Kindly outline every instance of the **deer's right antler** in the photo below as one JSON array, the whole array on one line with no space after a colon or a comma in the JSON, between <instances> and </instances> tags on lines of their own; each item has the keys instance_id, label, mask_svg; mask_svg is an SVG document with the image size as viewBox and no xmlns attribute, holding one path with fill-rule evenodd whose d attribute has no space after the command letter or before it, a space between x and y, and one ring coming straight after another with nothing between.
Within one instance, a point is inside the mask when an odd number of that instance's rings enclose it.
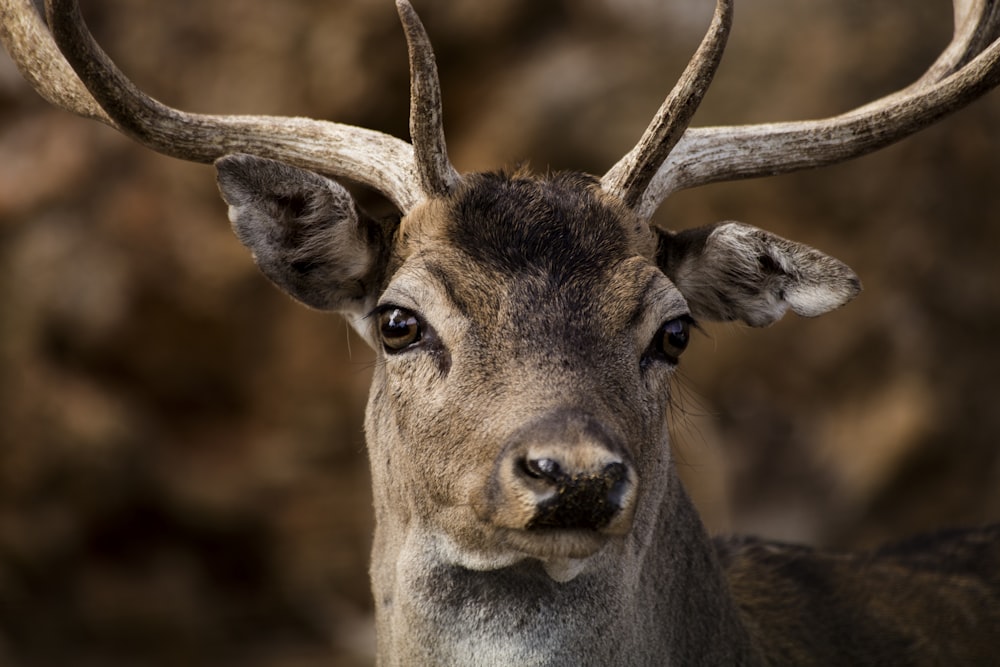
<instances>
[{"instance_id":1,"label":"deer's right antler","mask_svg":"<svg viewBox=\"0 0 1000 667\"><path fill-rule=\"evenodd\" d=\"M47 0L50 34L30 0L0 0L0 38L25 78L48 101L71 112L106 123L160 153L195 162L211 162L225 154L250 153L332 176L345 178L373 188L387 196L404 213L427 196L445 193L459 178L447 159L441 125L440 93L434 58L425 32L408 0L396 0L410 50L412 91L411 123L414 145L384 133L348 125L303 118L191 114L168 107L146 95L127 79L95 42L84 23L76 0Z\"/></svg>"},{"instance_id":2,"label":"deer's right antler","mask_svg":"<svg viewBox=\"0 0 1000 667\"><path fill-rule=\"evenodd\" d=\"M820 120L735 126L688 128L666 158L646 145L659 139L652 125L638 145L602 178L606 188L623 180L623 171L655 172L642 192L630 194L626 202L643 217L649 218L665 198L675 191L715 182L772 175L832 164L866 154L906 137L970 103L1000 83L1000 0L954 0L954 33L952 41L922 77L908 87L846 113ZM709 67L712 72L720 54L708 49L703 57L700 50L688 70ZM648 155L659 164L632 164L635 155ZM719 32L718 12L706 42Z\"/></svg>"}]
</instances>

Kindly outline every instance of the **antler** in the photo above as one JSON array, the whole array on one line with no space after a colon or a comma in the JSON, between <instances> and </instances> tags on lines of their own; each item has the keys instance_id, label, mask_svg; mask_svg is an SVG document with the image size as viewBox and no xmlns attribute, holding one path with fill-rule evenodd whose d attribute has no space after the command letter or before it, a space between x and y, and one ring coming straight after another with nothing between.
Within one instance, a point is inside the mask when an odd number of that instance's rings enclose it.
<instances>
[{"instance_id":1,"label":"antler","mask_svg":"<svg viewBox=\"0 0 1000 667\"><path fill-rule=\"evenodd\" d=\"M53 105L81 116L97 120L117 129L117 125L99 106L62 56L36 11L31 0L0 0L0 39L14 62L25 78L40 95Z\"/></svg>"},{"instance_id":2,"label":"antler","mask_svg":"<svg viewBox=\"0 0 1000 667\"><path fill-rule=\"evenodd\" d=\"M128 80L96 43L84 24L76 0L48 0L49 33L29 0L0 0L0 39L27 80L48 101L71 112L106 123L158 152L194 162L211 162L223 155L240 152L276 159L292 165L361 183L382 192L404 212L421 200L452 187L458 178L445 153L437 73L428 38L407 0L397 0L397 7L406 32L410 56L412 89L411 118L415 146L387 134L348 125L303 118L190 114L170 108L147 96Z\"/></svg>"},{"instance_id":3,"label":"antler","mask_svg":"<svg viewBox=\"0 0 1000 667\"><path fill-rule=\"evenodd\" d=\"M411 78L411 102L410 131L417 157L418 168L422 187L427 192L435 194L445 194L457 184L459 176L448 160L443 129L441 95L434 54L427 34L415 11L407 0L397 0L397 10L403 25L408 44Z\"/></svg>"},{"instance_id":4,"label":"antler","mask_svg":"<svg viewBox=\"0 0 1000 667\"><path fill-rule=\"evenodd\" d=\"M638 206L660 166L681 139L709 87L722 57L732 22L733 7L732 0L718 0L712 22L705 37L675 86L671 91L636 146L603 176L602 185L605 190L618 196L631 208Z\"/></svg>"},{"instance_id":5,"label":"antler","mask_svg":"<svg viewBox=\"0 0 1000 667\"><path fill-rule=\"evenodd\" d=\"M970 103L1000 83L1000 0L954 0L955 29L953 39L938 59L920 79L906 88L846 113L820 120L688 129L665 158L643 192L629 195L630 205L641 216L649 218L668 195L678 190L715 182L771 175L832 164L866 154L906 137ZM638 150L638 146L604 176L603 183L617 182L622 163ZM715 55L710 65L695 65L701 57L698 53L689 68L715 67Z\"/></svg>"}]
</instances>

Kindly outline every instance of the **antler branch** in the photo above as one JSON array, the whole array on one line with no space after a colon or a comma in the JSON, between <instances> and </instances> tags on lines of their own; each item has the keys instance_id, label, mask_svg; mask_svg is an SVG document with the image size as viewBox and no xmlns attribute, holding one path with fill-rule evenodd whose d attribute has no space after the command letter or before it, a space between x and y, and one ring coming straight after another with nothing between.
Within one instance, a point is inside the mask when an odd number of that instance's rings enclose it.
<instances>
[{"instance_id":1,"label":"antler branch","mask_svg":"<svg viewBox=\"0 0 1000 667\"><path fill-rule=\"evenodd\" d=\"M448 193L459 180L459 176L448 160L444 133L441 94L435 59L428 36L417 14L407 0L397 0L397 10L406 34L409 53L411 84L410 130L422 186L426 192L441 195Z\"/></svg>"},{"instance_id":2,"label":"antler branch","mask_svg":"<svg viewBox=\"0 0 1000 667\"><path fill-rule=\"evenodd\" d=\"M224 155L238 152L255 154L336 177L346 178L381 191L404 212L429 195L441 193L441 186L459 178L447 162L440 122L440 99L434 62L426 36L413 38L415 14L406 0L399 0L400 13L411 44L411 59L422 63L414 69L414 95L417 153L409 143L384 133L348 125L303 118L191 114L174 109L148 97L126 78L96 43L84 23L76 0L48 0L49 33L29 0L0 0L0 38L25 78L48 101L71 112L106 123L158 152L189 161L210 162Z\"/></svg>"},{"instance_id":3,"label":"antler branch","mask_svg":"<svg viewBox=\"0 0 1000 667\"><path fill-rule=\"evenodd\" d=\"M635 209L642 216L649 217L669 194L678 190L716 182L772 175L832 164L871 152L910 135L970 103L1000 83L1000 0L954 0L955 28L952 41L939 58L918 81L904 89L846 113L821 120L689 129L660 167Z\"/></svg>"},{"instance_id":4,"label":"antler branch","mask_svg":"<svg viewBox=\"0 0 1000 667\"><path fill-rule=\"evenodd\" d=\"M117 125L100 107L63 57L34 6L31 0L0 0L0 39L17 67L25 78L42 97L53 105L81 116L97 120L117 129Z\"/></svg>"},{"instance_id":5,"label":"antler branch","mask_svg":"<svg viewBox=\"0 0 1000 667\"><path fill-rule=\"evenodd\" d=\"M719 65L731 27L733 10L732 0L718 0L712 22L705 37L675 86L665 100L637 145L603 176L602 183L605 190L618 196L631 208L638 205L660 166L681 139L704 96Z\"/></svg>"}]
</instances>

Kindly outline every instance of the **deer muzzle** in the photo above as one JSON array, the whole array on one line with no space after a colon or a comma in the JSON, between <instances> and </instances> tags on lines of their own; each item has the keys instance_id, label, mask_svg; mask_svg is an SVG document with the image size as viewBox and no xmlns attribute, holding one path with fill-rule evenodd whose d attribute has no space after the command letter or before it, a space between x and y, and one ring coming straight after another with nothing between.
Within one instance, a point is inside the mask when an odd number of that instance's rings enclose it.
<instances>
[{"instance_id":1,"label":"deer muzzle","mask_svg":"<svg viewBox=\"0 0 1000 667\"><path fill-rule=\"evenodd\" d=\"M605 537L626 533L630 526L635 496L636 475L619 438L596 418L583 411L562 409L530 423L516 432L501 449L490 485L489 520L498 526L525 532L529 543L534 537L549 550L557 547L560 534L566 534L566 541L579 545L581 534L591 533L588 544L599 545Z\"/></svg>"},{"instance_id":2,"label":"deer muzzle","mask_svg":"<svg viewBox=\"0 0 1000 667\"><path fill-rule=\"evenodd\" d=\"M527 524L527 529L572 529L599 530L606 527L621 510L624 497L629 485L627 467L620 461L605 462L598 460L595 465L568 469L565 463L551 456L530 456L523 461L523 471L528 479L524 480L526 486L534 487L538 498L536 515Z\"/></svg>"}]
</instances>

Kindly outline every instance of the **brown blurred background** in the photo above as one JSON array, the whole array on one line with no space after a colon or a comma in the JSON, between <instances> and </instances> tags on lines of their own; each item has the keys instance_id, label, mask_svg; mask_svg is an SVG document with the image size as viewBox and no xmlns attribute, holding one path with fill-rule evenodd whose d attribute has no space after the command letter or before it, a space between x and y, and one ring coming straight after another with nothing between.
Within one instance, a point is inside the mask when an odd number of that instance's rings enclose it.
<instances>
[{"instance_id":1,"label":"brown blurred background","mask_svg":"<svg viewBox=\"0 0 1000 667\"><path fill-rule=\"evenodd\" d=\"M373 355L340 318L296 306L265 281L229 230L212 169L157 156L102 126L50 108L34 94L0 53L0 664L13 666L224 665L283 667L371 664L372 635L367 574L371 513L361 419ZM817 320L788 319L768 330L709 325L683 361L684 389L675 414L678 459L710 526L837 548L859 548L921 530L1000 519L1000 265L1000 91L933 128L871 157L819 171L682 192L665 204L657 220L674 229L736 218L819 247L854 266L867 288L849 307ZM417 0L438 53L451 158L462 171L527 161L538 170L572 168L601 174L633 144L701 38L711 10L707 0ZM304 115L363 125L406 137L408 95L404 42L390 0L87 0L83 9L100 41L133 79L162 101L194 111ZM814 117L842 111L912 82L932 61L951 35L948 1L759 0L740 4L726 58L695 124L729 124Z\"/></svg>"}]
</instances>

